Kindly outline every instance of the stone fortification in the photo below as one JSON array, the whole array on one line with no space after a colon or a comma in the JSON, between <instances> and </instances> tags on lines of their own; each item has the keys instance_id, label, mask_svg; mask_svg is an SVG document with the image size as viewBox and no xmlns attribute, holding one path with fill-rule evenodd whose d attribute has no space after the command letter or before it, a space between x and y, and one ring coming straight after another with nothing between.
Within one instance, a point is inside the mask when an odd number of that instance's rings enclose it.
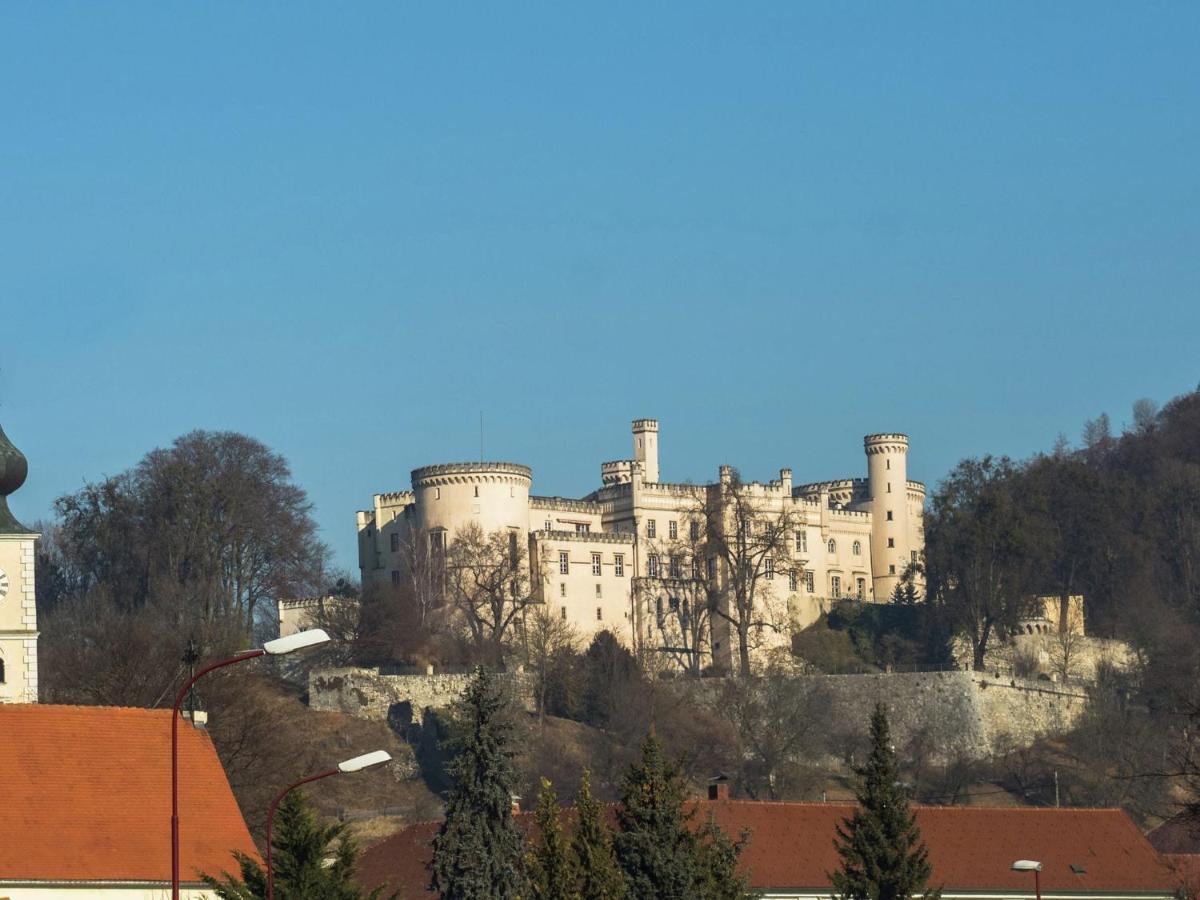
<instances>
[{"instance_id":1,"label":"stone fortification","mask_svg":"<svg viewBox=\"0 0 1200 900\"><path fill-rule=\"evenodd\" d=\"M1077 723L1087 704L1087 695L1082 689L1036 680L1030 680L972 672L927 672L866 675L824 675L806 676L827 690L838 727L864 730L876 701L887 705L894 742L899 750L919 740L934 748L934 755L946 761L955 757L981 759L1014 746L1023 746L1070 730Z\"/></svg>"},{"instance_id":2,"label":"stone fortification","mask_svg":"<svg viewBox=\"0 0 1200 900\"><path fill-rule=\"evenodd\" d=\"M919 741L929 748L932 757L945 761L957 758L979 759L1068 731L1076 725L1089 700L1085 691L1077 686L972 672L927 672L860 675L796 675L797 682L827 692L831 713L827 720L813 725L850 738L865 734L873 704L883 702L888 708L895 746L902 751ZM426 674L384 675L377 669L339 668L313 671L309 678L309 702L313 709L339 712L361 718L386 720L398 729L423 724L426 711L445 709L461 696L471 678L470 674ZM532 679L524 673L501 675L526 709L532 711ZM695 682L700 702L716 703L720 694L716 678Z\"/></svg>"},{"instance_id":3,"label":"stone fortification","mask_svg":"<svg viewBox=\"0 0 1200 900\"><path fill-rule=\"evenodd\" d=\"M408 725L422 725L426 711L445 709L461 697L472 677L469 673L382 674L379 669L357 668L335 668L312 671L309 676L309 704L312 709L339 712L359 718L385 720L398 729ZM508 673L500 677L528 709L532 709L532 693L530 678L522 673Z\"/></svg>"}]
</instances>

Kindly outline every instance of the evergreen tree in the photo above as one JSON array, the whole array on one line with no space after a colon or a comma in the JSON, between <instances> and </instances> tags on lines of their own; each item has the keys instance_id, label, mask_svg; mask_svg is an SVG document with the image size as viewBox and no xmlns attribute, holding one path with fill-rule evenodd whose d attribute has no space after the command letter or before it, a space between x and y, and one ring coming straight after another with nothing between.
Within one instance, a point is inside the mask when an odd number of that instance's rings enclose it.
<instances>
[{"instance_id":1,"label":"evergreen tree","mask_svg":"<svg viewBox=\"0 0 1200 900\"><path fill-rule=\"evenodd\" d=\"M504 714L505 701L499 686L484 669L478 668L457 710L463 734L453 743L456 753L447 770L453 785L447 799L445 819L433 842L432 885L447 900L514 900L526 894L522 863L524 836L512 817L512 798L517 779L511 746L513 724Z\"/></svg>"},{"instance_id":2,"label":"evergreen tree","mask_svg":"<svg viewBox=\"0 0 1200 900\"><path fill-rule=\"evenodd\" d=\"M617 863L611 833L602 818L602 805L592 797L590 787L590 772L585 769L576 803L578 820L571 847L577 863L579 882L579 895L587 900L624 900L627 894L624 876Z\"/></svg>"},{"instance_id":3,"label":"evergreen tree","mask_svg":"<svg viewBox=\"0 0 1200 900\"><path fill-rule=\"evenodd\" d=\"M733 841L716 824L712 814L698 833L699 844L698 848L702 882L701 896L707 900L743 900L753 896L748 889L748 876L738 872L737 865L740 855L748 840L749 832L744 830L739 841Z\"/></svg>"},{"instance_id":4,"label":"evergreen tree","mask_svg":"<svg viewBox=\"0 0 1200 900\"><path fill-rule=\"evenodd\" d=\"M877 704L871 719L871 752L865 765L856 768L858 809L838 827L835 846L842 861L842 868L828 876L839 900L905 900L920 895L929 900L937 900L941 892L928 890L926 884L931 873L926 846L922 840L904 788L898 783L898 770L884 706Z\"/></svg>"},{"instance_id":5,"label":"evergreen tree","mask_svg":"<svg viewBox=\"0 0 1200 900\"><path fill-rule=\"evenodd\" d=\"M678 766L665 757L661 743L652 730L643 743L641 759L632 764L622 783L615 845L618 862L626 877L630 894L640 900L684 900L696 897L703 882L696 836L689 827L691 814L684 810L685 786Z\"/></svg>"},{"instance_id":6,"label":"evergreen tree","mask_svg":"<svg viewBox=\"0 0 1200 900\"><path fill-rule=\"evenodd\" d=\"M577 868L574 855L569 845L564 838L560 819L561 809L551 782L543 776L534 817L538 832L534 847L528 855L526 864L530 887L530 896L536 900L577 900L580 895L576 889L577 879Z\"/></svg>"},{"instance_id":7,"label":"evergreen tree","mask_svg":"<svg viewBox=\"0 0 1200 900\"><path fill-rule=\"evenodd\" d=\"M381 888L364 895L353 879L359 851L343 825L322 825L301 791L293 791L284 798L277 811L277 825L273 838L274 896L280 900L359 900L379 897ZM221 900L258 900L267 896L267 880L265 871L256 861L241 853L234 853L240 868L240 880L224 872L221 880L205 874L200 876Z\"/></svg>"}]
</instances>

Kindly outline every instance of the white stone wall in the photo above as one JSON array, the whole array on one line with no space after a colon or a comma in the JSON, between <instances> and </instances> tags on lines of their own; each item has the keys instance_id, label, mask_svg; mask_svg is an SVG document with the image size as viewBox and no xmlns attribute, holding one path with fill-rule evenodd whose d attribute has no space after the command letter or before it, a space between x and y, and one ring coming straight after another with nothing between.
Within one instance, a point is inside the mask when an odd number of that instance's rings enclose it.
<instances>
[{"instance_id":1,"label":"white stone wall","mask_svg":"<svg viewBox=\"0 0 1200 900\"><path fill-rule=\"evenodd\" d=\"M6 573L8 580L8 593L0 602L0 659L4 661L5 680L0 686L0 702L38 702L37 622L35 580L35 534L14 535L0 535L0 569Z\"/></svg>"},{"instance_id":2,"label":"white stone wall","mask_svg":"<svg viewBox=\"0 0 1200 900\"><path fill-rule=\"evenodd\" d=\"M315 670L309 674L309 706L316 710L337 712L365 719L386 720L396 704L409 704L412 724L420 725L426 710L447 708L461 697L472 677L470 673L446 673L399 675L382 675L378 669L345 667ZM498 676L531 711L532 709L532 680L519 672Z\"/></svg>"}]
</instances>

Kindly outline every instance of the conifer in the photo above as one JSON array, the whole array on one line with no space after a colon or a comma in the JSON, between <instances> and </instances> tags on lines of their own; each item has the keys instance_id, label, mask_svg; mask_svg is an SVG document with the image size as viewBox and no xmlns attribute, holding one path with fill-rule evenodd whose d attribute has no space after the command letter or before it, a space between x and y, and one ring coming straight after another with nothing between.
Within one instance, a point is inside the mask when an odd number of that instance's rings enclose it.
<instances>
[{"instance_id":1,"label":"conifer","mask_svg":"<svg viewBox=\"0 0 1200 900\"><path fill-rule=\"evenodd\" d=\"M587 900L624 900L627 894L624 876L617 863L610 830L603 820L601 804L592 797L590 786L590 772L585 769L575 805L578 817L577 824L571 847L577 863L579 895Z\"/></svg>"},{"instance_id":2,"label":"conifer","mask_svg":"<svg viewBox=\"0 0 1200 900\"><path fill-rule=\"evenodd\" d=\"M707 900L742 900L752 896L748 888L748 876L739 872L737 866L740 855L748 840L749 832L744 830L739 840L734 841L718 827L712 813L698 833L698 847L702 884L700 895Z\"/></svg>"},{"instance_id":3,"label":"conifer","mask_svg":"<svg viewBox=\"0 0 1200 900\"><path fill-rule=\"evenodd\" d=\"M580 896L577 890L577 867L574 854L563 835L560 817L561 809L551 782L543 777L540 783L540 789L534 817L537 829L537 833L533 849L528 853L526 865L530 888L530 896L536 900L577 900Z\"/></svg>"},{"instance_id":4,"label":"conifer","mask_svg":"<svg viewBox=\"0 0 1200 900\"><path fill-rule=\"evenodd\" d=\"M838 900L905 900L917 896L930 900L937 900L941 893L926 888L931 871L927 849L921 837L904 788L898 781L898 770L884 706L877 703L871 719L871 752L865 764L856 768L858 808L838 828L834 843L842 862L841 869L829 875Z\"/></svg>"},{"instance_id":5,"label":"conifer","mask_svg":"<svg viewBox=\"0 0 1200 900\"><path fill-rule=\"evenodd\" d=\"M664 756L662 745L652 730L643 743L641 759L632 764L622 783L615 845L618 862L625 875L630 894L640 900L683 900L696 897L703 882L696 837L689 826L691 814L684 810L685 786L678 766Z\"/></svg>"},{"instance_id":6,"label":"conifer","mask_svg":"<svg viewBox=\"0 0 1200 900\"><path fill-rule=\"evenodd\" d=\"M463 733L454 743L455 755L447 770L453 784L447 799L445 820L434 840L432 887L446 900L514 900L527 894L522 864L525 837L512 817L512 800L517 778L511 747L513 723L504 715L505 701L499 686L485 670L478 668L457 710Z\"/></svg>"},{"instance_id":7,"label":"conifer","mask_svg":"<svg viewBox=\"0 0 1200 900\"><path fill-rule=\"evenodd\" d=\"M354 878L359 849L346 831L345 824L322 825L302 791L292 791L279 805L273 843L274 895L278 900L358 900L378 897L380 889L363 895ZM235 853L240 869L240 880L224 872L221 881L210 875L200 876L220 900L258 900L267 896L266 873L258 862L243 854Z\"/></svg>"}]
</instances>

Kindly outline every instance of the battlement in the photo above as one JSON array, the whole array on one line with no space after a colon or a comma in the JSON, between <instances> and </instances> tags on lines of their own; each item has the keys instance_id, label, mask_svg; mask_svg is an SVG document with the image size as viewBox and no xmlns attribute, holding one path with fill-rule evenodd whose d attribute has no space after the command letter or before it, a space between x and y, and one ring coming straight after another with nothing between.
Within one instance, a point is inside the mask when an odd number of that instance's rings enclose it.
<instances>
[{"instance_id":1,"label":"battlement","mask_svg":"<svg viewBox=\"0 0 1200 900\"><path fill-rule=\"evenodd\" d=\"M894 453L903 454L907 453L909 440L907 435L900 433L879 433L866 435L864 439L864 451L869 455L884 453Z\"/></svg>"},{"instance_id":2,"label":"battlement","mask_svg":"<svg viewBox=\"0 0 1200 900\"><path fill-rule=\"evenodd\" d=\"M502 481L507 482L524 482L526 486L532 482L532 471L530 467L520 464L505 462L462 462L430 465L412 470L411 477L414 488L439 484L458 483L474 483Z\"/></svg>"},{"instance_id":3,"label":"battlement","mask_svg":"<svg viewBox=\"0 0 1200 900\"><path fill-rule=\"evenodd\" d=\"M624 532L617 532L595 531L583 532L560 530L537 530L530 533L535 541L563 541L599 544L633 544L635 537L632 533Z\"/></svg>"},{"instance_id":4,"label":"battlement","mask_svg":"<svg viewBox=\"0 0 1200 900\"><path fill-rule=\"evenodd\" d=\"M646 418L632 420L632 428L635 433L644 431L655 432L659 431L659 424L656 419Z\"/></svg>"},{"instance_id":5,"label":"battlement","mask_svg":"<svg viewBox=\"0 0 1200 900\"><path fill-rule=\"evenodd\" d=\"M410 490L404 490L400 491L387 492L376 494L374 499L381 505L386 505L396 503L410 503L414 501L415 497L414 493Z\"/></svg>"},{"instance_id":6,"label":"battlement","mask_svg":"<svg viewBox=\"0 0 1200 900\"><path fill-rule=\"evenodd\" d=\"M604 506L597 502L559 497L534 496L530 495L529 502L531 509L568 511L588 513L598 515L604 512Z\"/></svg>"}]
</instances>

